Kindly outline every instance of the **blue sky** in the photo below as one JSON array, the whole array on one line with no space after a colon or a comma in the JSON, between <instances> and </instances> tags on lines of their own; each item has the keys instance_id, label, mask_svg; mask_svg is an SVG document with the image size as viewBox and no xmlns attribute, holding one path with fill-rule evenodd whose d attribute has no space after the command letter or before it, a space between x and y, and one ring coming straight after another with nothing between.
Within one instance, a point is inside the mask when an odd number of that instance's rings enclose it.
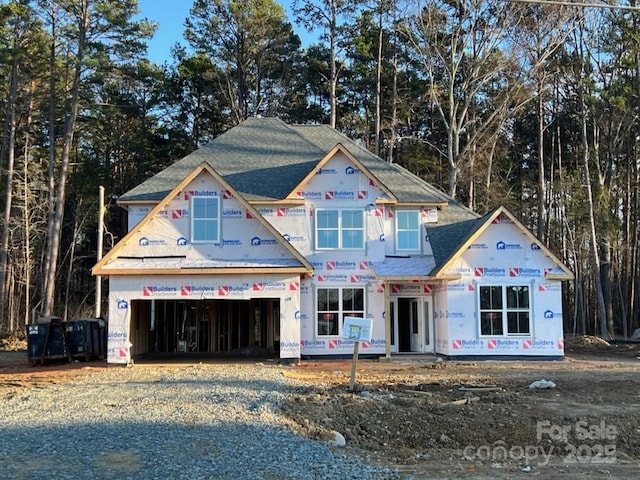
<instances>
[{"instance_id":1,"label":"blue sky","mask_svg":"<svg viewBox=\"0 0 640 480\"><path fill-rule=\"evenodd\" d=\"M154 36L148 43L148 53L149 59L159 64L171 61L170 49L178 42L185 43L182 35L184 28L184 20L189 14L189 10L193 4L193 0L138 0L141 17L158 23L158 28ZM289 8L290 1L281 1L287 10L289 20L293 25L294 29L301 37L304 46L305 44L305 36L308 40L309 36L302 28L296 26Z\"/></svg>"}]
</instances>

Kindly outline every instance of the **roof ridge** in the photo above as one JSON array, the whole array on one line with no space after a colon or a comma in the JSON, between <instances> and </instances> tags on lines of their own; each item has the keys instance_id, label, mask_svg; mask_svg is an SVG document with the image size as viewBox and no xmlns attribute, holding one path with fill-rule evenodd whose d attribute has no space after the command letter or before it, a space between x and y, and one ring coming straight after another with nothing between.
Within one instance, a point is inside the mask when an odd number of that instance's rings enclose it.
<instances>
[{"instance_id":1,"label":"roof ridge","mask_svg":"<svg viewBox=\"0 0 640 480\"><path fill-rule=\"evenodd\" d=\"M320 127L324 127L329 130L333 132L344 139L346 142L355 147L370 158L388 165L392 165L391 164L378 155L377 155L366 148L358 142L350 138L345 134L337 129L325 124L321 124ZM353 156L357 156L356 154L352 152Z\"/></svg>"}]
</instances>

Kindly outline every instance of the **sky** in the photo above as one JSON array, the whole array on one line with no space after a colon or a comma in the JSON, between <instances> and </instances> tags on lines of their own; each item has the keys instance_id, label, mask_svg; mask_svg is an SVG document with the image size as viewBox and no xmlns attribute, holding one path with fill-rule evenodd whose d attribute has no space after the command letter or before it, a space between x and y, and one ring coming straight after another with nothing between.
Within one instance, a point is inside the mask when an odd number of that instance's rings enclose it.
<instances>
[{"instance_id":1,"label":"sky","mask_svg":"<svg viewBox=\"0 0 640 480\"><path fill-rule=\"evenodd\" d=\"M184 30L184 20L189 15L189 11L193 4L193 0L137 0L140 11L139 17L158 23L158 27L154 36L148 43L148 58L158 64L171 63L170 49L177 43L185 43L182 35ZM289 0L279 2L287 8L287 15L295 30L301 38L304 47L309 36L304 30L296 26L289 8L290 2Z\"/></svg>"},{"instance_id":2,"label":"sky","mask_svg":"<svg viewBox=\"0 0 640 480\"><path fill-rule=\"evenodd\" d=\"M159 64L171 61L170 49L178 42L184 43L182 35L184 28L184 20L188 15L193 2L192 0L138 0L138 4L140 12L140 18L146 18L157 23L158 27L153 37L148 43L148 53L150 60L154 61Z\"/></svg>"}]
</instances>

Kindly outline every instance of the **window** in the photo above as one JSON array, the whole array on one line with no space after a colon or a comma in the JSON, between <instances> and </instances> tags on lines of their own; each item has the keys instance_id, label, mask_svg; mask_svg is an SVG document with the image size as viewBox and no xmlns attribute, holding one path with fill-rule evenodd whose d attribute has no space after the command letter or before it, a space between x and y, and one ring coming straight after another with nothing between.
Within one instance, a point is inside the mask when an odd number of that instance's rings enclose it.
<instances>
[{"instance_id":1,"label":"window","mask_svg":"<svg viewBox=\"0 0 640 480\"><path fill-rule=\"evenodd\" d=\"M503 326L502 311L503 307L502 296L502 287L498 286L480 286L480 311L481 335L503 335Z\"/></svg>"},{"instance_id":2,"label":"window","mask_svg":"<svg viewBox=\"0 0 640 480\"><path fill-rule=\"evenodd\" d=\"M317 291L317 330L318 336L336 336L341 333L343 320L345 316L359 317L364 318L364 288L319 288Z\"/></svg>"},{"instance_id":3,"label":"window","mask_svg":"<svg viewBox=\"0 0 640 480\"><path fill-rule=\"evenodd\" d=\"M192 242L220 242L220 201L218 197L200 197L194 196L192 199Z\"/></svg>"},{"instance_id":4,"label":"window","mask_svg":"<svg viewBox=\"0 0 640 480\"><path fill-rule=\"evenodd\" d=\"M396 211L396 240L397 250L401 251L414 250L412 251L420 250L420 217L418 211Z\"/></svg>"},{"instance_id":5,"label":"window","mask_svg":"<svg viewBox=\"0 0 640 480\"><path fill-rule=\"evenodd\" d=\"M529 288L526 286L511 286L506 288L507 320L507 331L509 335L527 335L531 333L530 326L529 295Z\"/></svg>"},{"instance_id":6,"label":"window","mask_svg":"<svg viewBox=\"0 0 640 480\"><path fill-rule=\"evenodd\" d=\"M508 335L512 336L527 335L531 334L530 320L529 286L480 286L479 290L480 300L480 335L485 336L501 336Z\"/></svg>"},{"instance_id":7,"label":"window","mask_svg":"<svg viewBox=\"0 0 640 480\"><path fill-rule=\"evenodd\" d=\"M324 249L339 248L339 211L335 210L318 210L316 213L316 244L319 249Z\"/></svg>"},{"instance_id":8,"label":"window","mask_svg":"<svg viewBox=\"0 0 640 480\"><path fill-rule=\"evenodd\" d=\"M364 212L361 210L323 210L316 210L316 247L321 250L328 249L364 249Z\"/></svg>"}]
</instances>

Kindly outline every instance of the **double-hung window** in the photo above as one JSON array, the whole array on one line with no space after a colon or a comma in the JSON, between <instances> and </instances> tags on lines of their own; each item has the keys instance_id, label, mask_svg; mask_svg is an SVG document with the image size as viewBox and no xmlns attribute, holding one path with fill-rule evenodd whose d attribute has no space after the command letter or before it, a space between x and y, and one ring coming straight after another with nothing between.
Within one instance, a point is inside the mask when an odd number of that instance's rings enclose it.
<instances>
[{"instance_id":1,"label":"double-hung window","mask_svg":"<svg viewBox=\"0 0 640 480\"><path fill-rule=\"evenodd\" d=\"M517 286L479 286L480 312L480 332L482 336L508 336L531 335L530 291L528 286L524 285Z\"/></svg>"},{"instance_id":2,"label":"double-hung window","mask_svg":"<svg viewBox=\"0 0 640 480\"><path fill-rule=\"evenodd\" d=\"M418 211L401 211L396 211L396 245L398 251L415 251L420 250L420 216Z\"/></svg>"},{"instance_id":3,"label":"double-hung window","mask_svg":"<svg viewBox=\"0 0 640 480\"><path fill-rule=\"evenodd\" d=\"M364 227L364 210L358 210L318 209L316 212L316 246L319 250L342 249L363 249L365 236Z\"/></svg>"},{"instance_id":4,"label":"double-hung window","mask_svg":"<svg viewBox=\"0 0 640 480\"><path fill-rule=\"evenodd\" d=\"M317 328L317 332L318 336L336 336L341 334L343 321L345 316L358 317L364 318L364 288L351 288L343 287L341 288L318 288L316 294Z\"/></svg>"},{"instance_id":5,"label":"double-hung window","mask_svg":"<svg viewBox=\"0 0 640 480\"><path fill-rule=\"evenodd\" d=\"M191 198L192 206L191 210L192 240L194 242L207 242L216 243L220 242L220 228L221 224L220 217L220 198L208 196L195 196Z\"/></svg>"}]
</instances>

